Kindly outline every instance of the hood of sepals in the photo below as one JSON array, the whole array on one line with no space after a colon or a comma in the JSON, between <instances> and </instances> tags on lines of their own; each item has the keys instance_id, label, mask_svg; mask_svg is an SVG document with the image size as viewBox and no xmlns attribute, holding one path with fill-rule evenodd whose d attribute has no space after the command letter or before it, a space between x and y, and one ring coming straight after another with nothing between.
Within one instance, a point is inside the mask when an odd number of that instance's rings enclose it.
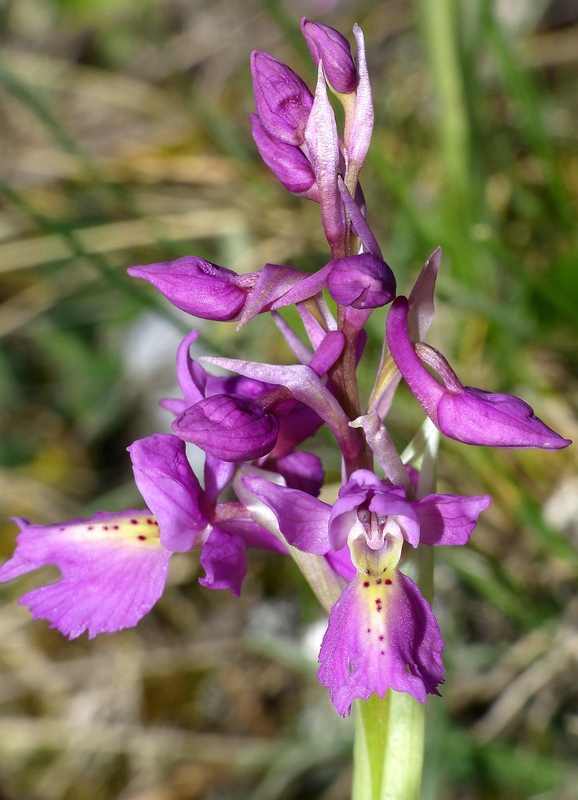
<instances>
[{"instance_id":1,"label":"hood of sepals","mask_svg":"<svg viewBox=\"0 0 578 800\"><path fill-rule=\"evenodd\" d=\"M251 56L251 66L256 108L261 123L270 135L290 145L299 146L304 143L304 132L313 103L313 95L299 76L285 64L266 53L259 51L254 51Z\"/></svg>"},{"instance_id":2,"label":"hood of sepals","mask_svg":"<svg viewBox=\"0 0 578 800\"><path fill-rule=\"evenodd\" d=\"M357 309L371 309L381 307L388 304L394 299L396 291L396 279L390 267L386 262L370 253L362 253L334 261L333 266L327 280L327 284L330 295L339 304Z\"/></svg>"},{"instance_id":3,"label":"hood of sepals","mask_svg":"<svg viewBox=\"0 0 578 800\"><path fill-rule=\"evenodd\" d=\"M207 453L224 461L250 461L267 455L273 448L277 440L279 424L275 416L251 399L237 395L214 395L185 410L172 424L173 431L182 439L195 444Z\"/></svg>"},{"instance_id":4,"label":"hood of sepals","mask_svg":"<svg viewBox=\"0 0 578 800\"><path fill-rule=\"evenodd\" d=\"M338 94L352 94L356 90L359 80L357 70L352 57L348 40L336 30L326 25L309 21L305 17L301 21L301 28L316 67L322 60L325 75L332 89Z\"/></svg>"},{"instance_id":5,"label":"hood of sepals","mask_svg":"<svg viewBox=\"0 0 578 800\"><path fill-rule=\"evenodd\" d=\"M132 267L127 270L129 275L147 280L165 296L176 307L196 317L216 321L229 321L237 318L241 312L245 303L247 294L246 290L239 285L239 276L235 272L194 256L186 256L171 262L160 262L152 264Z\"/></svg>"}]
</instances>

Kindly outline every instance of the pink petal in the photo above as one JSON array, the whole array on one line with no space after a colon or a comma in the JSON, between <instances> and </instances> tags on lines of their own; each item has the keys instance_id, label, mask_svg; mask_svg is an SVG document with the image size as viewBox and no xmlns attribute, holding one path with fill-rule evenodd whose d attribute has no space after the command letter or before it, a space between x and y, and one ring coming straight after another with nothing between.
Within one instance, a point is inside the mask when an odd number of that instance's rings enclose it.
<instances>
[{"instance_id":1,"label":"pink petal","mask_svg":"<svg viewBox=\"0 0 578 800\"><path fill-rule=\"evenodd\" d=\"M358 574L346 588L332 609L319 657L320 667L317 678L329 690L332 702L341 715L348 714L354 699L367 700L374 692L383 698L389 689L409 693L421 703L425 702L427 694L439 694L437 687L443 680L444 671L441 660L443 641L433 613L414 582L397 570L379 577Z\"/></svg>"},{"instance_id":2,"label":"pink petal","mask_svg":"<svg viewBox=\"0 0 578 800\"><path fill-rule=\"evenodd\" d=\"M87 520L79 519L52 526L33 525L22 519L16 519L21 528L15 554L0 570L0 581L5 581L49 564L59 567L62 577L56 582L30 591L21 598L20 603L29 607L34 619L45 619L69 638L77 638L87 629L89 638L133 626L153 607L164 589L171 553L161 545L156 520L146 511L128 511L121 514L99 513Z\"/></svg>"}]
</instances>

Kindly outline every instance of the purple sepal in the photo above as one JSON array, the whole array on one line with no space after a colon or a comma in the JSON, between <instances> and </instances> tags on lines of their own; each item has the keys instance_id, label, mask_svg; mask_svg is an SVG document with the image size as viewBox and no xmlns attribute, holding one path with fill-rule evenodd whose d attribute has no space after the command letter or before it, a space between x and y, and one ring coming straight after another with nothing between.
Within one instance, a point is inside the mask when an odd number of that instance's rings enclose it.
<instances>
[{"instance_id":1,"label":"purple sepal","mask_svg":"<svg viewBox=\"0 0 578 800\"><path fill-rule=\"evenodd\" d=\"M231 270L218 266L199 257L187 256L171 262L162 262L129 268L128 273L132 276L147 280L154 286L176 307L196 317L218 321L234 320L241 313L246 297L246 292L236 284L239 276Z\"/></svg>"},{"instance_id":2,"label":"purple sepal","mask_svg":"<svg viewBox=\"0 0 578 800\"><path fill-rule=\"evenodd\" d=\"M288 487L302 491L314 497L318 497L324 482L324 472L321 460L314 454L303 451L294 451L280 457L267 459L266 466L268 470L276 472L283 476Z\"/></svg>"},{"instance_id":3,"label":"purple sepal","mask_svg":"<svg viewBox=\"0 0 578 800\"><path fill-rule=\"evenodd\" d=\"M215 589L230 589L235 596L240 596L241 586L247 570L247 562L245 544L239 535L230 533L214 526L203 548L200 558L200 563L206 573L205 577L199 578L199 583L206 588Z\"/></svg>"},{"instance_id":4,"label":"purple sepal","mask_svg":"<svg viewBox=\"0 0 578 800\"><path fill-rule=\"evenodd\" d=\"M218 526L232 534L240 536L246 546L261 549L277 552L287 555L288 552L286 547L279 538L265 528L251 520L240 518L230 518L221 524L217 519Z\"/></svg>"},{"instance_id":5,"label":"purple sepal","mask_svg":"<svg viewBox=\"0 0 578 800\"><path fill-rule=\"evenodd\" d=\"M304 132L313 103L313 96L301 78L286 65L264 52L254 51L251 56L251 66L256 108L260 121L270 135L290 145L299 146L304 143Z\"/></svg>"},{"instance_id":6,"label":"purple sepal","mask_svg":"<svg viewBox=\"0 0 578 800\"><path fill-rule=\"evenodd\" d=\"M242 478L243 486L256 497L274 513L282 533L289 544L305 552L323 555L331 549L328 533L328 523L331 511L331 507L319 500L301 491L280 486L260 477L247 476Z\"/></svg>"},{"instance_id":7,"label":"purple sepal","mask_svg":"<svg viewBox=\"0 0 578 800\"><path fill-rule=\"evenodd\" d=\"M147 505L151 510L161 529L160 539L163 546L173 552L186 552L194 546L198 535L206 529L209 520L202 489L187 460L184 441L170 434L155 434L136 441L127 448L130 454L136 483Z\"/></svg>"},{"instance_id":8,"label":"purple sepal","mask_svg":"<svg viewBox=\"0 0 578 800\"><path fill-rule=\"evenodd\" d=\"M343 35L334 29L326 25L310 22L304 17L301 21L301 29L306 41L316 66L322 61L325 75L332 89L336 92L342 94L350 94L356 91L358 83L357 70L352 58L349 43Z\"/></svg>"},{"instance_id":9,"label":"purple sepal","mask_svg":"<svg viewBox=\"0 0 578 800\"><path fill-rule=\"evenodd\" d=\"M319 656L320 666L318 673L319 681L329 690L332 702L341 715L349 714L354 699L367 700L374 693L383 698L388 689L408 693L423 704L428 694L439 694L437 687L443 680L444 670L441 659L443 643L437 622L428 604L413 581L397 570L386 581L358 574L345 589L332 610Z\"/></svg>"},{"instance_id":10,"label":"purple sepal","mask_svg":"<svg viewBox=\"0 0 578 800\"><path fill-rule=\"evenodd\" d=\"M318 193L315 186L315 175L312 167L307 157L297 146L289 144L271 135L266 129L256 114L250 114L253 138L263 160L282 184L291 192L300 196L304 196L314 200L318 200Z\"/></svg>"},{"instance_id":11,"label":"purple sepal","mask_svg":"<svg viewBox=\"0 0 578 800\"><path fill-rule=\"evenodd\" d=\"M230 482L233 476L235 470L235 466L233 462L224 461L209 454L205 455L204 477L205 495L208 502L214 504L216 503L219 496L224 489Z\"/></svg>"},{"instance_id":12,"label":"purple sepal","mask_svg":"<svg viewBox=\"0 0 578 800\"><path fill-rule=\"evenodd\" d=\"M386 328L387 339L392 357L411 390L435 425L446 435L467 444L526 449L530 448L559 449L568 446L572 441L563 438L535 416L531 407L519 398L510 395L493 393L475 388L463 386L445 359L432 348L422 347L419 352L444 380L445 385L440 384L423 365L409 337L408 324L408 300L399 296L390 307Z\"/></svg>"},{"instance_id":13,"label":"purple sepal","mask_svg":"<svg viewBox=\"0 0 578 800\"><path fill-rule=\"evenodd\" d=\"M299 401L290 411L279 420L280 427L277 442L271 454L272 458L278 459L294 451L295 447L314 435L324 422L314 410Z\"/></svg>"},{"instance_id":14,"label":"purple sepal","mask_svg":"<svg viewBox=\"0 0 578 800\"><path fill-rule=\"evenodd\" d=\"M276 418L251 399L237 395L215 395L201 401L183 412L172 424L173 431L181 438L197 445L206 452L224 461L248 461L262 457L272 450L277 439L279 425Z\"/></svg>"},{"instance_id":15,"label":"purple sepal","mask_svg":"<svg viewBox=\"0 0 578 800\"><path fill-rule=\"evenodd\" d=\"M396 282L394 274L387 263L369 253L357 254L335 261L327 280L328 289L331 296L337 303L357 309L371 309L381 307L389 303L394 299L396 290Z\"/></svg>"},{"instance_id":16,"label":"purple sepal","mask_svg":"<svg viewBox=\"0 0 578 800\"><path fill-rule=\"evenodd\" d=\"M467 542L481 512L490 506L492 499L490 495L472 496L460 496L436 494L432 494L414 503L413 506L419 518L420 534L420 542L430 545L461 545Z\"/></svg>"},{"instance_id":17,"label":"purple sepal","mask_svg":"<svg viewBox=\"0 0 578 800\"><path fill-rule=\"evenodd\" d=\"M30 607L33 619L45 619L62 633L72 639L87 631L89 638L133 626L153 607L164 589L171 553L160 544L158 524L148 510L112 514L100 512L89 519L76 519L55 525L34 525L23 519L15 519L21 529L13 557L0 568L0 581L7 581L46 565L57 566L62 574L60 580L26 593L18 603Z\"/></svg>"}]
</instances>

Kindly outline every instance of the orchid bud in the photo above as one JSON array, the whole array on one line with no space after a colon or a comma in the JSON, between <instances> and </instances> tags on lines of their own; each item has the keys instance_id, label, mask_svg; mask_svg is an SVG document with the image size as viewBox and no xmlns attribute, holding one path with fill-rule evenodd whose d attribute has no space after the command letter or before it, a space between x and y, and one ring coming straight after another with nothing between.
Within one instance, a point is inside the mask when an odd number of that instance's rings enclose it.
<instances>
[{"instance_id":1,"label":"orchid bud","mask_svg":"<svg viewBox=\"0 0 578 800\"><path fill-rule=\"evenodd\" d=\"M435 349L421 343L412 344L409 337L408 322L409 305L406 297L398 297L389 311L386 328L387 339L392 357L409 387L432 421L442 433L465 444L527 449L531 448L558 449L568 446L571 442L563 438L535 416L532 408L522 400L512 395L488 392L477 388L463 386L443 356ZM422 361L432 367L444 381L443 385L427 370Z\"/></svg>"},{"instance_id":2,"label":"orchid bud","mask_svg":"<svg viewBox=\"0 0 578 800\"><path fill-rule=\"evenodd\" d=\"M212 396L195 404L183 412L172 424L173 431L182 439L197 445L208 454L224 461L250 461L268 454L276 444L279 428L279 424L276 418L251 399L237 395L221 395Z\"/></svg>"},{"instance_id":3,"label":"orchid bud","mask_svg":"<svg viewBox=\"0 0 578 800\"><path fill-rule=\"evenodd\" d=\"M395 297L396 285L395 277L391 269L386 262L369 253L357 254L335 261L327 282L329 293L334 300L341 305L361 309L377 308L388 304Z\"/></svg>"},{"instance_id":4,"label":"orchid bud","mask_svg":"<svg viewBox=\"0 0 578 800\"><path fill-rule=\"evenodd\" d=\"M171 262L162 262L141 266L135 266L128 269L129 275L147 280L155 287L176 307L196 317L218 321L225 321L237 318L242 310L246 297L246 292L236 284L240 277L234 272L195 256L186 256Z\"/></svg>"},{"instance_id":5,"label":"orchid bud","mask_svg":"<svg viewBox=\"0 0 578 800\"><path fill-rule=\"evenodd\" d=\"M260 121L269 134L290 145L299 146L304 143L304 132L313 102L313 96L301 78L286 65L264 52L254 51L251 57L251 65L256 107Z\"/></svg>"},{"instance_id":6,"label":"orchid bud","mask_svg":"<svg viewBox=\"0 0 578 800\"><path fill-rule=\"evenodd\" d=\"M291 192L298 195L307 195L315 184L315 175L312 167L306 156L299 148L269 134L259 118L256 114L251 114L252 136L263 160L283 185Z\"/></svg>"},{"instance_id":7,"label":"orchid bud","mask_svg":"<svg viewBox=\"0 0 578 800\"><path fill-rule=\"evenodd\" d=\"M352 94L356 90L359 80L358 73L351 55L349 43L345 37L334 29L326 25L310 22L305 17L301 21L301 29L306 41L316 66L322 61L326 78L332 89L338 94Z\"/></svg>"}]
</instances>

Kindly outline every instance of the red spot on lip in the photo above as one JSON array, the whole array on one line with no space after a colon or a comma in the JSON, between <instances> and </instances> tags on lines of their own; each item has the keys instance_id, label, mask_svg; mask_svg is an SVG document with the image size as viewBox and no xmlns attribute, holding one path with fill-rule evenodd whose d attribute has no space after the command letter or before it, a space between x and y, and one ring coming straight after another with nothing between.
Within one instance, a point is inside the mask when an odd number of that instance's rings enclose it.
<instances>
[{"instance_id":1,"label":"red spot on lip","mask_svg":"<svg viewBox=\"0 0 578 800\"><path fill-rule=\"evenodd\" d=\"M380 641L383 641L384 640L384 636L382 635L380 635L379 638Z\"/></svg>"},{"instance_id":2,"label":"red spot on lip","mask_svg":"<svg viewBox=\"0 0 578 800\"><path fill-rule=\"evenodd\" d=\"M370 582L366 581L363 584L364 587L366 588L370 586Z\"/></svg>"},{"instance_id":3,"label":"red spot on lip","mask_svg":"<svg viewBox=\"0 0 578 800\"><path fill-rule=\"evenodd\" d=\"M144 535L140 535L136 538L140 541L145 541L147 537Z\"/></svg>"},{"instance_id":4,"label":"red spot on lip","mask_svg":"<svg viewBox=\"0 0 578 800\"><path fill-rule=\"evenodd\" d=\"M135 525L138 524L138 520L136 519L132 519L131 518L130 523Z\"/></svg>"},{"instance_id":5,"label":"red spot on lip","mask_svg":"<svg viewBox=\"0 0 578 800\"><path fill-rule=\"evenodd\" d=\"M113 530L119 530L119 526L118 525L114 525L113 527L112 525Z\"/></svg>"},{"instance_id":6,"label":"red spot on lip","mask_svg":"<svg viewBox=\"0 0 578 800\"><path fill-rule=\"evenodd\" d=\"M392 583L393 582L389 579L386 579L385 583L387 584L385 585L391 585Z\"/></svg>"},{"instance_id":7,"label":"red spot on lip","mask_svg":"<svg viewBox=\"0 0 578 800\"><path fill-rule=\"evenodd\" d=\"M382 579L377 579L376 584L379 585L382 583Z\"/></svg>"}]
</instances>

